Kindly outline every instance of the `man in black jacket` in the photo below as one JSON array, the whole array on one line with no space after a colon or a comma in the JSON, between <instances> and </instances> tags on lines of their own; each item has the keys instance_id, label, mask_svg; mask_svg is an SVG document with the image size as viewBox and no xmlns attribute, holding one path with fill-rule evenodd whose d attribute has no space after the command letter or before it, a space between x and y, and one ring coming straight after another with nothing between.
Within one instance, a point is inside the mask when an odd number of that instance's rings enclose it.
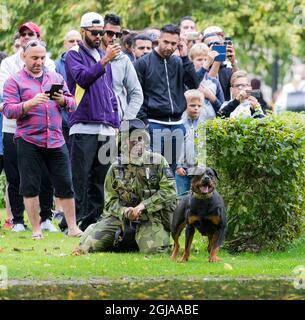
<instances>
[{"instance_id":1,"label":"man in black jacket","mask_svg":"<svg viewBox=\"0 0 305 320\"><path fill-rule=\"evenodd\" d=\"M184 127L182 123L181 116L186 108L186 101L184 95L185 85L190 89L195 89L199 85L195 69L188 57L187 44L180 40L180 30L178 26L170 24L162 28L158 46L150 53L137 60L134 64L144 95L144 101L137 117L149 124L149 131L151 139L151 145L152 151L162 154L166 159L175 173L176 165L176 155L179 154L179 147L183 146ZM180 57L172 55L178 47Z\"/></svg>"}]
</instances>

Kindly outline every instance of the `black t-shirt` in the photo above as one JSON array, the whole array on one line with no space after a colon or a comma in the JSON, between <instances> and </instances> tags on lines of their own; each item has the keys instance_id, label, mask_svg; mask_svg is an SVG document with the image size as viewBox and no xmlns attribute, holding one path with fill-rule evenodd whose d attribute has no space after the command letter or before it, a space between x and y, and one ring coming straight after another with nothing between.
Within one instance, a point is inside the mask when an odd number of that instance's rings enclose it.
<instances>
[{"instance_id":1,"label":"black t-shirt","mask_svg":"<svg viewBox=\"0 0 305 320\"><path fill-rule=\"evenodd\" d=\"M221 86L223 90L225 102L231 100L230 87L231 87L230 83L231 77L233 73L233 69L225 66L224 64L221 64L218 75Z\"/></svg>"},{"instance_id":2,"label":"black t-shirt","mask_svg":"<svg viewBox=\"0 0 305 320\"><path fill-rule=\"evenodd\" d=\"M43 74L39 77L34 78L36 79L42 84L44 74Z\"/></svg>"}]
</instances>

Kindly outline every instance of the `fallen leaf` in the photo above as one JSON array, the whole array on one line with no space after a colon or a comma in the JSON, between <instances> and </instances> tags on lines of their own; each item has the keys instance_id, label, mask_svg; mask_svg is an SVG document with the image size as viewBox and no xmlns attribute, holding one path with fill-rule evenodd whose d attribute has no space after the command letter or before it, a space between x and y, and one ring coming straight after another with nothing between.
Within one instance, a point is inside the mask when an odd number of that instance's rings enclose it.
<instances>
[{"instance_id":1,"label":"fallen leaf","mask_svg":"<svg viewBox=\"0 0 305 320\"><path fill-rule=\"evenodd\" d=\"M99 295L102 299L108 297L108 294L106 292L102 291L101 292L100 290Z\"/></svg>"},{"instance_id":2,"label":"fallen leaf","mask_svg":"<svg viewBox=\"0 0 305 320\"><path fill-rule=\"evenodd\" d=\"M150 297L142 293L138 293L140 294L137 294L137 299L144 300L150 299L148 298Z\"/></svg>"},{"instance_id":3,"label":"fallen leaf","mask_svg":"<svg viewBox=\"0 0 305 320\"><path fill-rule=\"evenodd\" d=\"M226 263L224 265L224 269L227 270L233 270L233 268L230 264Z\"/></svg>"},{"instance_id":4,"label":"fallen leaf","mask_svg":"<svg viewBox=\"0 0 305 320\"><path fill-rule=\"evenodd\" d=\"M4 252L5 251L3 247L2 249L0 246L0 253Z\"/></svg>"},{"instance_id":5,"label":"fallen leaf","mask_svg":"<svg viewBox=\"0 0 305 320\"><path fill-rule=\"evenodd\" d=\"M70 290L68 291L67 300L74 300L75 298L75 293L72 291Z\"/></svg>"}]
</instances>

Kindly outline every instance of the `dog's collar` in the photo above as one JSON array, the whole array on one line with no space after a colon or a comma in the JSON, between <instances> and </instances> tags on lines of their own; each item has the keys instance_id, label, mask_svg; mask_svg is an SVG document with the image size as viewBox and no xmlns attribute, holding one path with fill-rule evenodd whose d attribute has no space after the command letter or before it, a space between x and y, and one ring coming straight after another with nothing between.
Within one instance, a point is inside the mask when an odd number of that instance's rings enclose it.
<instances>
[{"instance_id":1,"label":"dog's collar","mask_svg":"<svg viewBox=\"0 0 305 320\"><path fill-rule=\"evenodd\" d=\"M215 190L214 190L210 193L208 193L204 195L200 194L202 193L197 193L192 191L192 195L193 194L195 199L208 199L212 197Z\"/></svg>"}]
</instances>

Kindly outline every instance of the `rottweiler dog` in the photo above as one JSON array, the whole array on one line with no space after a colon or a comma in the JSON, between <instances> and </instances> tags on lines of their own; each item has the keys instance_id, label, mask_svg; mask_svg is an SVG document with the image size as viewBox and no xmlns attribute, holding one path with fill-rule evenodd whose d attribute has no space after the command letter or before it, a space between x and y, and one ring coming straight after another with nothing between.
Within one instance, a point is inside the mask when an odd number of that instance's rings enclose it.
<instances>
[{"instance_id":1,"label":"rottweiler dog","mask_svg":"<svg viewBox=\"0 0 305 320\"><path fill-rule=\"evenodd\" d=\"M196 228L202 235L208 236L209 243L207 249L209 253L209 262L218 262L220 259L217 255L220 246L224 239L227 227L227 222L224 203L222 198L216 190L216 179L219 179L216 171L211 168L205 168L198 167L196 174L192 178L191 187L191 191L182 197L175 211L172 224L172 236L174 240L174 246L171 259L176 260L179 249L179 236L186 225L185 238L185 249L180 262L186 262L190 255L190 248Z\"/></svg>"}]
</instances>

